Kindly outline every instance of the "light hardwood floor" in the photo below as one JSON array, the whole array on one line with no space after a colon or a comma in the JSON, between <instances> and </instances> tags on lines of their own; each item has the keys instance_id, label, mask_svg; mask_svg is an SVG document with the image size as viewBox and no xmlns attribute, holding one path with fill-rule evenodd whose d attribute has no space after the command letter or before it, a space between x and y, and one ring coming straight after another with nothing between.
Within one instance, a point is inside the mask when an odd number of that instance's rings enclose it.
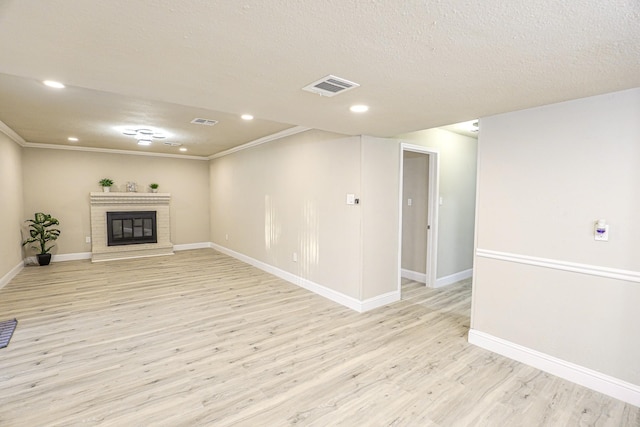
<instances>
[{"instance_id":1,"label":"light hardwood floor","mask_svg":"<svg viewBox=\"0 0 640 427\"><path fill-rule=\"evenodd\" d=\"M0 426L284 426L288 425L329 426L640 426L640 409L467 344L471 290L469 280L436 291L412 282L403 286L403 301L361 315L217 252L208 249L179 252L172 256L94 264L82 260L27 268L0 291L0 320L17 317L19 324L8 348L0 349Z\"/></svg>"}]
</instances>

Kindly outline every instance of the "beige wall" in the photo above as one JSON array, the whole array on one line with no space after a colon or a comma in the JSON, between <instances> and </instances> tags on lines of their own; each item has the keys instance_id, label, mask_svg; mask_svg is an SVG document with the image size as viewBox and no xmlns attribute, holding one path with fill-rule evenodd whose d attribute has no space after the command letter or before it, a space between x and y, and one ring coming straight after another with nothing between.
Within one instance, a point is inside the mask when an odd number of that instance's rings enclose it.
<instances>
[{"instance_id":1,"label":"beige wall","mask_svg":"<svg viewBox=\"0 0 640 427\"><path fill-rule=\"evenodd\" d=\"M25 219L23 207L22 160L22 148L0 131L0 241L0 279L21 263L22 257L22 249L21 245L23 238L20 233Z\"/></svg>"},{"instance_id":2,"label":"beige wall","mask_svg":"<svg viewBox=\"0 0 640 427\"><path fill-rule=\"evenodd\" d=\"M85 242L85 237L90 235L90 216L89 195L90 191L102 191L97 181L108 176L116 182L112 190L126 191L126 181L132 181L138 183L138 191L143 192L149 191L147 185L152 182L160 183L159 191L172 193L171 208L172 244L209 242L208 161L172 158L34 148L25 148L23 155L24 212L28 215L38 211L49 213L60 220L61 235L52 253L59 254L91 252L91 245Z\"/></svg>"},{"instance_id":3,"label":"beige wall","mask_svg":"<svg viewBox=\"0 0 640 427\"><path fill-rule=\"evenodd\" d=\"M429 161L429 155L405 151L403 163L403 186L402 209L402 252L401 265L403 269L419 273L426 273L426 262L428 199ZM408 198L412 201L411 206L408 205Z\"/></svg>"},{"instance_id":4,"label":"beige wall","mask_svg":"<svg viewBox=\"0 0 640 427\"><path fill-rule=\"evenodd\" d=\"M364 300L398 290L399 284L399 249L398 228L399 222L400 150L398 142L394 140L362 136L362 155L361 159L362 176L361 180L362 186L360 210L362 215L362 246L363 250L362 275L362 299Z\"/></svg>"},{"instance_id":5,"label":"beige wall","mask_svg":"<svg viewBox=\"0 0 640 427\"><path fill-rule=\"evenodd\" d=\"M640 379L640 283L598 276L588 271L580 273L558 269L567 263L579 263L606 275L608 268L626 270L639 278L640 266L640 169L638 165L640 157L640 89L631 90L494 116L481 119L477 237L478 251L474 277L472 328L508 341L638 385ZM544 267L482 256L483 251L494 251L501 254L548 259L557 265ZM604 217L610 225L610 239L607 243L594 241L593 231L594 221Z\"/></svg>"},{"instance_id":6,"label":"beige wall","mask_svg":"<svg viewBox=\"0 0 640 427\"><path fill-rule=\"evenodd\" d=\"M360 137L349 137L318 131L309 131L212 160L210 164L211 214L211 241L222 246L359 300L361 289L361 207L345 205L346 193L360 194L360 164L361 148ZM293 252L298 254L298 262L293 261Z\"/></svg>"},{"instance_id":7,"label":"beige wall","mask_svg":"<svg viewBox=\"0 0 640 427\"><path fill-rule=\"evenodd\" d=\"M473 265L474 227L476 186L477 144L476 139L440 129L431 129L397 136L403 141L437 150L439 157L439 191L444 203L439 207L437 255L437 278L444 277L470 269Z\"/></svg>"}]
</instances>

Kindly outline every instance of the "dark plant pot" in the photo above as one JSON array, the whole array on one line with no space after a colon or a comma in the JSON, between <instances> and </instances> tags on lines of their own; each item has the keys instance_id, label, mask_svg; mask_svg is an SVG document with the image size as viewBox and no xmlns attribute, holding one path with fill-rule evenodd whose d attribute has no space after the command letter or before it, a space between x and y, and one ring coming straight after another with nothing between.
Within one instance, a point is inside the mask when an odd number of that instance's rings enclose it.
<instances>
[{"instance_id":1,"label":"dark plant pot","mask_svg":"<svg viewBox=\"0 0 640 427\"><path fill-rule=\"evenodd\" d=\"M47 254L37 254L37 256L38 262L40 266L45 266L50 264L51 258L51 254L49 253L45 253Z\"/></svg>"}]
</instances>

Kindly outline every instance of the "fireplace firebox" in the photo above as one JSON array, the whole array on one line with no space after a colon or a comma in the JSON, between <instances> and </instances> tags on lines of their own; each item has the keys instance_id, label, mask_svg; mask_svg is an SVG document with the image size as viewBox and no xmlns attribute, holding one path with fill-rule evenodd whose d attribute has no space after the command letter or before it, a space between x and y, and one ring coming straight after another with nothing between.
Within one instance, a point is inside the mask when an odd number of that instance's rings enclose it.
<instances>
[{"instance_id":1,"label":"fireplace firebox","mask_svg":"<svg viewBox=\"0 0 640 427\"><path fill-rule=\"evenodd\" d=\"M157 243L156 218L156 211L137 211L125 212L119 211L117 212L107 212L107 242L108 246L126 245L152 243Z\"/></svg>"}]
</instances>

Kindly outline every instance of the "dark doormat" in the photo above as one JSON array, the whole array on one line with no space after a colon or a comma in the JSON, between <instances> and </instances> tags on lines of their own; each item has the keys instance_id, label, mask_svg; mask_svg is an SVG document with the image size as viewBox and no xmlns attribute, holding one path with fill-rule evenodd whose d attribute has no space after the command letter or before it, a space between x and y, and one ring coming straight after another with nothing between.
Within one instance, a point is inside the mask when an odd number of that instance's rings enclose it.
<instances>
[{"instance_id":1,"label":"dark doormat","mask_svg":"<svg viewBox=\"0 0 640 427\"><path fill-rule=\"evenodd\" d=\"M15 329L17 325L17 319L11 319L13 320L0 321L0 348L7 347Z\"/></svg>"}]
</instances>

